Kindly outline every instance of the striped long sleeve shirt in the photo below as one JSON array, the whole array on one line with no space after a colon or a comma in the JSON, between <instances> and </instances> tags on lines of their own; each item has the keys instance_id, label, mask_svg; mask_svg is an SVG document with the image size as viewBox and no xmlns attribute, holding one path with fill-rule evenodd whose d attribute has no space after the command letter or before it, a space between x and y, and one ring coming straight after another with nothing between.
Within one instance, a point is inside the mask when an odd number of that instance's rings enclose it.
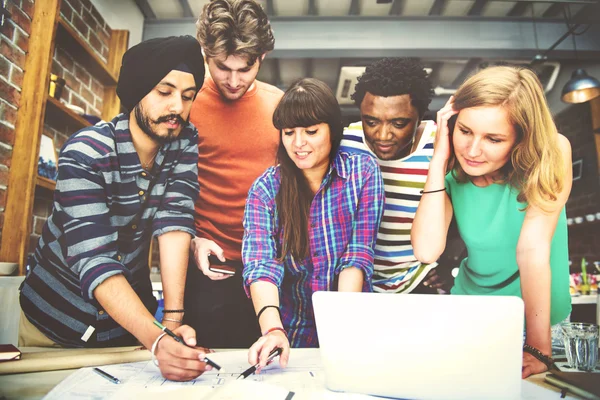
<instances>
[{"instance_id":1,"label":"striped long sleeve shirt","mask_svg":"<svg viewBox=\"0 0 600 400\"><path fill-rule=\"evenodd\" d=\"M415 258L410 237L413 220L421 197L420 190L424 187L433 151L433 142L435 137L436 125L434 121L423 121L426 125L416 150L411 154L399 160L378 160L385 185L385 207L377 238L373 278L373 288L375 292L388 293L409 293L419 284L431 269L438 264L423 264ZM341 147L345 151L371 155L376 157L365 141L361 122L356 122L345 129Z\"/></svg>"},{"instance_id":2,"label":"striped long sleeve shirt","mask_svg":"<svg viewBox=\"0 0 600 400\"><path fill-rule=\"evenodd\" d=\"M151 237L171 231L183 231L194 235L194 203L199 191L197 180L197 130L190 124L182 130L177 140L163 145L158 151L153 168L148 171L143 169L133 144L129 126L128 114L120 114L111 121L80 130L66 142L59 156L58 175L52 212L45 225L34 255L34 264L22 287L20 301L25 315L41 332L60 345L71 347L96 347L124 345L132 342L133 337L113 320L93 297L94 289L108 278L118 274L123 274L151 314L156 311L156 301L153 297L147 260Z\"/></svg>"},{"instance_id":3,"label":"striped long sleeve shirt","mask_svg":"<svg viewBox=\"0 0 600 400\"><path fill-rule=\"evenodd\" d=\"M279 287L282 322L287 332L292 347L314 347L318 346L312 303L312 292L337 290L337 279L342 269L353 266L363 271L365 282L362 291L371 291L371 281L376 233L379 225L384 201L383 185L377 164L371 156L339 152L325 177L310 206L309 221L309 256L303 260L296 260L291 255L280 261L284 231L279 226L279 213L296 211L292 210L277 210L275 198L280 186L280 166L270 168L253 184L247 199L244 220L245 231L242 250L244 286L248 295L250 285L256 281L268 281Z\"/></svg>"}]
</instances>

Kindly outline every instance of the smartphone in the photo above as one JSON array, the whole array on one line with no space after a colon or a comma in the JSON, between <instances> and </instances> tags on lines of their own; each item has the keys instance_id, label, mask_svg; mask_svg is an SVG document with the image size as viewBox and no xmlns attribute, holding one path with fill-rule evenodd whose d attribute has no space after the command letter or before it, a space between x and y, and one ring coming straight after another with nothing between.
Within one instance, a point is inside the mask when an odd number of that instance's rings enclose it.
<instances>
[{"instance_id":1,"label":"smartphone","mask_svg":"<svg viewBox=\"0 0 600 400\"><path fill-rule=\"evenodd\" d=\"M236 271L235 267L228 266L217 257L216 256L211 254L208 258L210 264L209 269L209 271L217 273L221 273L229 275L235 275Z\"/></svg>"}]
</instances>

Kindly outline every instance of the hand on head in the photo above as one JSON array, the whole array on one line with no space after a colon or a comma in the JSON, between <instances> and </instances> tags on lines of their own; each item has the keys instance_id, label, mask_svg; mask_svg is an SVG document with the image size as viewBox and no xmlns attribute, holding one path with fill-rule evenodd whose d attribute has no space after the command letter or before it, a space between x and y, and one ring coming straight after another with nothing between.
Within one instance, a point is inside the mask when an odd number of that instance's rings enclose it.
<instances>
[{"instance_id":1,"label":"hand on head","mask_svg":"<svg viewBox=\"0 0 600 400\"><path fill-rule=\"evenodd\" d=\"M196 336L195 330L187 325L184 325L174 330L174 333L181 337L187 345L193 347L188 347L178 342L172 338L166 335L161 338L156 346L155 354L161 374L167 379L175 381L188 381L194 379L200 375L205 371L209 371L213 368L202 361L211 350L200 347L196 347Z\"/></svg>"},{"instance_id":2,"label":"hand on head","mask_svg":"<svg viewBox=\"0 0 600 400\"><path fill-rule=\"evenodd\" d=\"M438 158L446 162L451 156L451 139L450 135L451 133L449 129L448 122L450 118L459 112L453 109L454 103L454 98L452 95L443 108L438 111L437 116L437 128L434 146L434 158Z\"/></svg>"},{"instance_id":3,"label":"hand on head","mask_svg":"<svg viewBox=\"0 0 600 400\"><path fill-rule=\"evenodd\" d=\"M205 275L212 280L223 280L233 276L231 275L209 271L210 264L208 256L212 254L224 263L226 261L223 249L213 241L203 238L199 238L195 237L192 241L193 256L196 264L203 273Z\"/></svg>"}]
</instances>

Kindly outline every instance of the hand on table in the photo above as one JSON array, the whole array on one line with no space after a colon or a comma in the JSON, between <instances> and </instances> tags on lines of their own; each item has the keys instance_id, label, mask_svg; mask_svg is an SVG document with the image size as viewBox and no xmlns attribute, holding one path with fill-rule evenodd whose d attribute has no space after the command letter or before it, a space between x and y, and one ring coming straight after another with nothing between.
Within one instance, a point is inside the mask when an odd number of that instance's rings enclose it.
<instances>
[{"instance_id":1,"label":"hand on table","mask_svg":"<svg viewBox=\"0 0 600 400\"><path fill-rule=\"evenodd\" d=\"M532 375L537 374L544 372L548 370L547 366L532 355L526 352L523 352L522 380Z\"/></svg>"},{"instance_id":2,"label":"hand on table","mask_svg":"<svg viewBox=\"0 0 600 400\"><path fill-rule=\"evenodd\" d=\"M279 358L279 363L282 368L286 368L289 358L290 347L289 340L283 331L275 330L260 338L250 347L248 355L248 362L252 365L260 364L257 370L257 374L265 366L267 365L267 359L270 353L276 348L281 348L282 352Z\"/></svg>"}]
</instances>

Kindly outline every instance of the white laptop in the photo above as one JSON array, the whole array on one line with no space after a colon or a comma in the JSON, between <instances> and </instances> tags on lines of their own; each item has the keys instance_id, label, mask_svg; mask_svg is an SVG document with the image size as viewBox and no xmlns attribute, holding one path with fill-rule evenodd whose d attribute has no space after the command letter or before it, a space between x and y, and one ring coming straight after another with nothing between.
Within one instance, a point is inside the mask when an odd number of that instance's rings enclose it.
<instances>
[{"instance_id":1,"label":"white laptop","mask_svg":"<svg viewBox=\"0 0 600 400\"><path fill-rule=\"evenodd\" d=\"M521 394L521 378L524 313L523 301L516 297L487 296L427 295L403 295L363 293L317 292L313 296L314 311L327 389L331 390L407 399L519 399Z\"/></svg>"}]
</instances>

